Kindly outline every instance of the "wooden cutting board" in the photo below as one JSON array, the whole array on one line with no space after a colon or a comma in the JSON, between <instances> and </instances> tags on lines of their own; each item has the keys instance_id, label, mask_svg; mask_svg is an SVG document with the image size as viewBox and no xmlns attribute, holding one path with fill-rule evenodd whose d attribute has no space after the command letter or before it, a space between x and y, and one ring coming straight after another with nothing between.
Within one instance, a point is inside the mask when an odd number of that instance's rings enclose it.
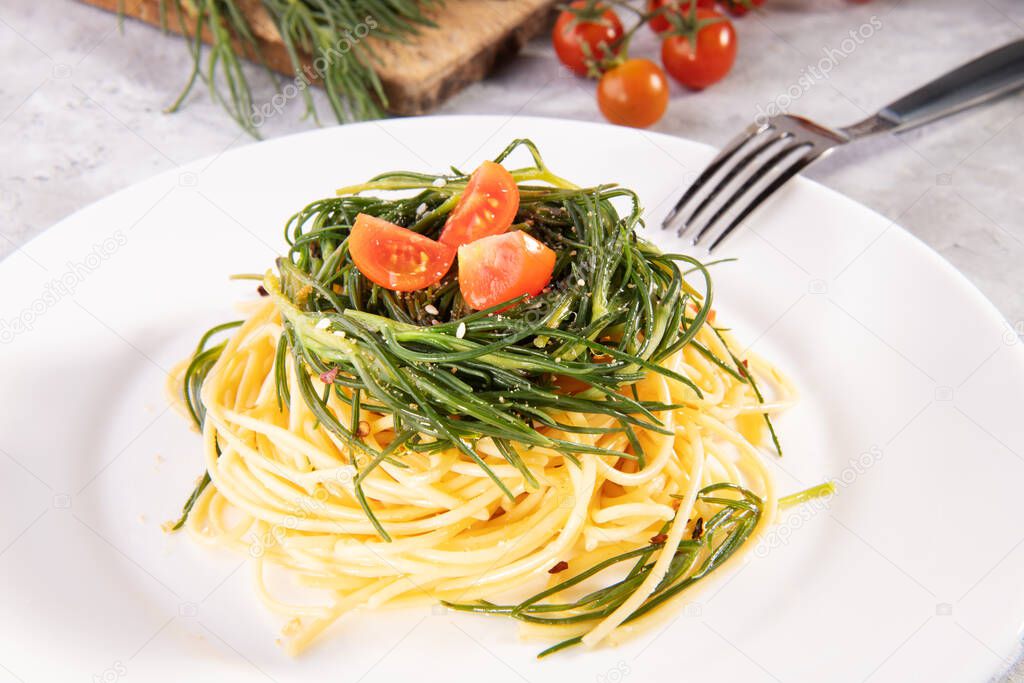
<instances>
[{"instance_id":1,"label":"wooden cutting board","mask_svg":"<svg viewBox=\"0 0 1024 683\"><path fill-rule=\"evenodd\" d=\"M374 50L382 61L376 68L388 99L388 110L395 114L412 115L426 113L471 83L483 78L498 61L517 52L524 43L547 27L553 7L560 0L446 0L443 10L432 13L437 28L424 28L407 42L374 41ZM267 65L274 70L287 75L294 73L287 53L275 26L258 0L240 0L240 4L252 27ZM122 4L125 15L160 26L160 0L81 0L86 3L115 13ZM181 34L180 25L172 4L167 1L167 29Z\"/></svg>"}]
</instances>

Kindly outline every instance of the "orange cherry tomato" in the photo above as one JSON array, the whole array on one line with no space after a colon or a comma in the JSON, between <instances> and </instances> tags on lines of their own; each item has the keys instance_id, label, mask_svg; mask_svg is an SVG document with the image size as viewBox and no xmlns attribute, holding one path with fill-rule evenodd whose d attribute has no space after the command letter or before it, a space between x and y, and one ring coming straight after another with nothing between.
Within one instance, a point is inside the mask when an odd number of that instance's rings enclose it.
<instances>
[{"instance_id":1,"label":"orange cherry tomato","mask_svg":"<svg viewBox=\"0 0 1024 683\"><path fill-rule=\"evenodd\" d=\"M541 242L521 231L514 231L509 233L482 238L459 248L458 252L460 288L464 299L471 308L478 310L489 308L523 295L533 296L539 294L550 282L556 258L555 253Z\"/></svg>"},{"instance_id":2,"label":"orange cherry tomato","mask_svg":"<svg viewBox=\"0 0 1024 683\"><path fill-rule=\"evenodd\" d=\"M381 219L364 214L358 214L348 239L349 252L355 265L361 273L373 282L387 289L397 291L415 291L440 281L450 269L456 254L455 249L412 231Z\"/></svg>"},{"instance_id":3,"label":"orange cherry tomato","mask_svg":"<svg viewBox=\"0 0 1024 683\"><path fill-rule=\"evenodd\" d=\"M519 189L512 175L502 165L486 160L473 173L459 202L449 215L438 241L455 249L480 238L505 232L513 222L519 206Z\"/></svg>"},{"instance_id":4,"label":"orange cherry tomato","mask_svg":"<svg viewBox=\"0 0 1024 683\"><path fill-rule=\"evenodd\" d=\"M577 0L569 6L575 10L591 10L596 16L583 19L574 12L563 10L556 21L552 36L553 46L558 57L565 66L578 75L585 76L588 72L588 60L600 61L612 55L610 48L623 36L624 30L618 15L609 7L600 4L588 9L586 0Z\"/></svg>"},{"instance_id":5,"label":"orange cherry tomato","mask_svg":"<svg viewBox=\"0 0 1024 683\"><path fill-rule=\"evenodd\" d=\"M630 59L604 74L598 84L597 95L599 107L606 118L612 123L641 128L649 126L658 121L666 111L669 99L669 86L667 78L663 70L651 61L646 59Z\"/></svg>"},{"instance_id":6,"label":"orange cherry tomato","mask_svg":"<svg viewBox=\"0 0 1024 683\"><path fill-rule=\"evenodd\" d=\"M564 395L574 395L591 388L589 384L575 377L567 375L553 375L553 382L556 393Z\"/></svg>"},{"instance_id":7,"label":"orange cherry tomato","mask_svg":"<svg viewBox=\"0 0 1024 683\"><path fill-rule=\"evenodd\" d=\"M557 393L568 395L576 394L591 388L591 385L575 377L568 375L557 374L553 376L553 381ZM591 361L600 364L610 363L613 359L611 356L597 356L591 355Z\"/></svg>"}]
</instances>

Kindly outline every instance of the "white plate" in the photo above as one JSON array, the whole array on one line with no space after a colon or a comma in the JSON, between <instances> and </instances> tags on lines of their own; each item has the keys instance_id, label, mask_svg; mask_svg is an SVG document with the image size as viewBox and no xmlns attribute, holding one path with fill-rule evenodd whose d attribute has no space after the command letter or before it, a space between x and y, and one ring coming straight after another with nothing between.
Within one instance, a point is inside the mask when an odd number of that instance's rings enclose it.
<instances>
[{"instance_id":1,"label":"white plate","mask_svg":"<svg viewBox=\"0 0 1024 683\"><path fill-rule=\"evenodd\" d=\"M0 576L0 681L131 681L269 680L413 681L743 681L982 680L1000 670L1014 649L1024 606L1020 489L1024 474L1024 354L1016 334L982 296L938 256L882 217L809 181L794 182L723 250L740 262L717 268L718 309L745 340L790 372L803 391L802 403L777 423L788 453L779 466L783 489L792 490L833 477L844 483L829 507L795 512L775 542L663 628L615 650L573 651L538 662L539 642L520 643L508 621L429 610L364 613L339 623L309 654L291 661L273 644L281 622L257 601L239 557L160 532L160 523L176 515L200 467L200 440L161 397L166 368L187 354L202 330L233 315L233 302L254 295L251 283L228 282L228 273L262 271L283 248L282 221L309 201L384 170L471 167L520 135L536 140L554 170L583 184L616 181L639 190L655 226L682 185L712 154L707 147L666 136L583 123L514 117L416 118L331 128L243 148L140 183L63 221L0 264ZM650 236L669 250L680 246L652 229Z\"/></svg>"}]
</instances>

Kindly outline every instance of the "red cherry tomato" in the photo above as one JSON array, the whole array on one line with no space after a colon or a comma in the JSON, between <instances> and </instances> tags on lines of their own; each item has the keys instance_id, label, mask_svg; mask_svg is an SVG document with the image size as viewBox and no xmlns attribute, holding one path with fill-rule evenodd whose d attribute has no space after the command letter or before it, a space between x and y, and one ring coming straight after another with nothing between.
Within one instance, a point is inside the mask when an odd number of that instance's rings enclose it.
<instances>
[{"instance_id":1,"label":"red cherry tomato","mask_svg":"<svg viewBox=\"0 0 1024 683\"><path fill-rule=\"evenodd\" d=\"M555 262L555 253L541 242L519 230L508 233L486 237L460 247L458 251L459 269L459 283L463 298L470 307L476 310L486 309L523 295L534 296L541 292L550 281Z\"/></svg>"},{"instance_id":2,"label":"red cherry tomato","mask_svg":"<svg viewBox=\"0 0 1024 683\"><path fill-rule=\"evenodd\" d=\"M763 6L765 0L719 0L728 12L735 17L741 17L745 15L753 8Z\"/></svg>"},{"instance_id":3,"label":"red cherry tomato","mask_svg":"<svg viewBox=\"0 0 1024 683\"><path fill-rule=\"evenodd\" d=\"M731 22L721 14L713 10L697 9L696 20L721 19L713 23L706 24L697 32L695 49L687 36L671 35L662 42L662 61L667 72L680 83L692 89L702 89L722 79L731 69L735 60L737 45L736 33Z\"/></svg>"},{"instance_id":4,"label":"red cherry tomato","mask_svg":"<svg viewBox=\"0 0 1024 683\"><path fill-rule=\"evenodd\" d=\"M552 39L555 51L561 62L576 74L585 76L588 72L588 59L601 60L612 56L611 47L624 33L623 25L616 13L606 6L598 4L594 9L599 14L593 19L583 19L568 10L563 10L557 19L552 35ZM586 0L577 0L570 5L574 9L582 9L588 6Z\"/></svg>"},{"instance_id":5,"label":"red cherry tomato","mask_svg":"<svg viewBox=\"0 0 1024 683\"><path fill-rule=\"evenodd\" d=\"M669 99L669 84L663 70L648 59L630 59L604 74L598 84L597 95L599 107L606 118L612 123L635 127L647 127L658 121L666 110Z\"/></svg>"},{"instance_id":6,"label":"red cherry tomato","mask_svg":"<svg viewBox=\"0 0 1024 683\"><path fill-rule=\"evenodd\" d=\"M459 202L449 215L438 241L455 249L480 238L505 232L513 222L519 206L519 189L512 175L502 165L486 160L473 173Z\"/></svg>"},{"instance_id":7,"label":"red cherry tomato","mask_svg":"<svg viewBox=\"0 0 1024 683\"><path fill-rule=\"evenodd\" d=\"M715 4L715 0L652 0L648 0L647 12L652 13L664 7L668 8L662 13L650 19L649 24L650 28L656 33L660 34L670 29L671 25L669 19L665 16L670 13L686 15L689 13L692 2L696 1L697 8L713 9Z\"/></svg>"},{"instance_id":8,"label":"red cherry tomato","mask_svg":"<svg viewBox=\"0 0 1024 683\"><path fill-rule=\"evenodd\" d=\"M436 283L449 271L456 255L454 248L384 220L364 214L358 214L348 239L349 252L358 270L371 281L387 289L398 291L415 291Z\"/></svg>"}]
</instances>

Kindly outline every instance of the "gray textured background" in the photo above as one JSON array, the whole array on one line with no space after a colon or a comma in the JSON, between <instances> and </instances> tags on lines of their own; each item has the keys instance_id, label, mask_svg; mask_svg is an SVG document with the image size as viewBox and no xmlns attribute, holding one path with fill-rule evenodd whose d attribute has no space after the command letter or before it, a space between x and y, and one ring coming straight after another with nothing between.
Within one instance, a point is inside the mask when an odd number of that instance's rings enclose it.
<instances>
[{"instance_id":1,"label":"gray textured background","mask_svg":"<svg viewBox=\"0 0 1024 683\"><path fill-rule=\"evenodd\" d=\"M191 64L181 40L131 21L119 35L113 15L66 0L5 0L0 7L0 259L43 230L83 206L129 184L185 162L251 142L198 87L177 115L161 114L184 82ZM831 50L833 69L827 78L810 77L788 109L836 125L849 123L932 77L988 49L1024 35L1024 3L1020 0L881 0L860 6L840 0L768 0L768 10L739 21L740 53L734 72L724 82L698 95L675 89L668 115L653 129L720 145L753 119L759 109L777 101ZM1024 183L1020 176L1024 154L1023 94L900 137L873 140L844 150L807 172L811 177L871 207L913 232L965 273L1022 332L1024 321ZM443 107L440 113L498 113L600 120L590 82L565 76L545 39L539 39L486 82L472 86ZM310 128L297 100L261 128L267 138ZM881 27L850 51L849 32L873 21ZM274 91L255 68L256 101L268 101ZM653 40L643 31L635 49L648 50ZM324 97L315 94L327 121Z\"/></svg>"},{"instance_id":2,"label":"gray textured background","mask_svg":"<svg viewBox=\"0 0 1024 683\"><path fill-rule=\"evenodd\" d=\"M178 115L160 113L173 99L188 73L189 60L181 40L131 21L120 35L110 14L66 0L4 0L0 16L0 258L76 209L127 185L183 162L249 142L199 87ZM739 21L740 53L734 72L723 82L698 95L676 90L667 116L653 129L719 145L749 122L761 107L775 101L830 49L841 50L849 32L877 17L882 27L836 63L828 78L814 80L789 109L836 125L850 122L931 77L987 49L1024 34L1024 3L1019 0L879 0L862 6L839 0L769 0L769 11ZM1020 174L1024 145L1024 94L900 137L862 143L810 169L808 175L881 212L919 236L966 274L1015 323L1024 319L1024 268L1017 267L1024 255L1024 186ZM545 39L538 39L487 82L472 86L442 108L441 113L517 113L600 121L589 82L565 77ZM298 100L262 128L266 138L307 129ZM273 92L254 69L258 101L268 101ZM649 38L643 31L638 49L648 48Z\"/></svg>"}]
</instances>

